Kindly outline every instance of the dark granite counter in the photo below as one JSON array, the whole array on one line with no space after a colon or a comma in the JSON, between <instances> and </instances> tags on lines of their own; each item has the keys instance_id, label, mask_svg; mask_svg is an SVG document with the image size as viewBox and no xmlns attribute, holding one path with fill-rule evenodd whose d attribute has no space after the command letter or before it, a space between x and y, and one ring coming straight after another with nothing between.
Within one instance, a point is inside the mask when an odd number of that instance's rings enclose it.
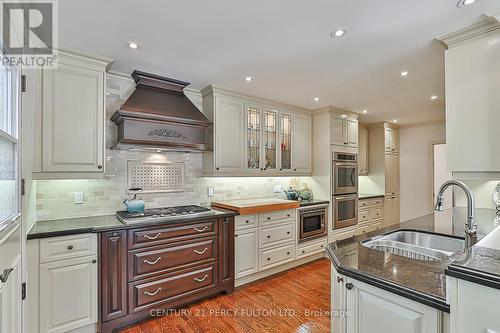
<instances>
[{"instance_id":1,"label":"dark granite counter","mask_svg":"<svg viewBox=\"0 0 500 333\"><path fill-rule=\"evenodd\" d=\"M359 193L358 196L359 200L369 199L378 198L382 198L386 196L383 194L373 194L363 193Z\"/></svg>"},{"instance_id":2,"label":"dark granite counter","mask_svg":"<svg viewBox=\"0 0 500 333\"><path fill-rule=\"evenodd\" d=\"M441 310L449 312L449 306L446 302L446 279L445 272L447 268L453 261L458 259L464 253L456 253L447 260L432 262L414 260L404 257L371 249L359 243L363 240L381 234L399 230L417 230L463 237L466 218L466 208L455 208L442 212L436 213L372 232L329 244L327 248L327 253L339 273ZM476 209L480 239L497 227L494 223L495 211L487 209Z\"/></svg>"},{"instance_id":3,"label":"dark granite counter","mask_svg":"<svg viewBox=\"0 0 500 333\"><path fill-rule=\"evenodd\" d=\"M465 253L461 254L446 270L447 275L462 279L490 287L500 289L500 228L496 228ZM499 218L496 223L500 222Z\"/></svg>"},{"instance_id":4,"label":"dark granite counter","mask_svg":"<svg viewBox=\"0 0 500 333\"><path fill-rule=\"evenodd\" d=\"M320 200L315 199L311 200L302 200L299 202L300 206L300 207L304 207L316 205L325 204L329 204L329 201L327 200Z\"/></svg>"},{"instance_id":5,"label":"dark granite counter","mask_svg":"<svg viewBox=\"0 0 500 333\"><path fill-rule=\"evenodd\" d=\"M36 239L60 236L83 233L100 232L133 228L160 225L165 225L182 222L183 221L192 221L192 219L180 217L175 219L171 219L167 221L150 221L142 223L123 224L122 222L117 219L115 215L106 215L108 216L103 216L76 218L63 219L42 221L36 222L32 229L28 232L27 239ZM208 218L217 217L215 218L238 215L234 212L220 209L214 210L215 214L208 216Z\"/></svg>"}]
</instances>

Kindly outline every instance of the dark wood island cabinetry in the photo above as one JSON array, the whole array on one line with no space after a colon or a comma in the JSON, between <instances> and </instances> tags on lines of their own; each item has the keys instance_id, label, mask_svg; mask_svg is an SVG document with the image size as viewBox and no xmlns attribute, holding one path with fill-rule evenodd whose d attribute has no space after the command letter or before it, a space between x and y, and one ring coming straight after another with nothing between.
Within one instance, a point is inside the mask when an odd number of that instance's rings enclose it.
<instances>
[{"instance_id":1,"label":"dark wood island cabinetry","mask_svg":"<svg viewBox=\"0 0 500 333\"><path fill-rule=\"evenodd\" d=\"M133 228L124 230L102 232L100 239L101 272L100 279L100 332L107 333L151 317L151 311L173 309L221 293L231 293L234 289L234 216L229 217L209 218L168 224Z\"/></svg>"}]
</instances>

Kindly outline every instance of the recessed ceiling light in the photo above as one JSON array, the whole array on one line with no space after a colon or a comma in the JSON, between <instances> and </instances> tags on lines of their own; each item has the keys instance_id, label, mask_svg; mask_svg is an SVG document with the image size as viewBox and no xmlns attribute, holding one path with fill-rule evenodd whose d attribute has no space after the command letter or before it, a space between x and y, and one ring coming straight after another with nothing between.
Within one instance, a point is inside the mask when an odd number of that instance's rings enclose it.
<instances>
[{"instance_id":1,"label":"recessed ceiling light","mask_svg":"<svg viewBox=\"0 0 500 333\"><path fill-rule=\"evenodd\" d=\"M439 99L439 96L438 95L434 95L430 97L431 100L435 100Z\"/></svg>"},{"instance_id":2,"label":"recessed ceiling light","mask_svg":"<svg viewBox=\"0 0 500 333\"><path fill-rule=\"evenodd\" d=\"M409 71L403 71L400 73L401 77L407 77L409 75Z\"/></svg>"},{"instance_id":3,"label":"recessed ceiling light","mask_svg":"<svg viewBox=\"0 0 500 333\"><path fill-rule=\"evenodd\" d=\"M459 0L457 4L457 6L461 8L472 4L476 2L478 0Z\"/></svg>"},{"instance_id":4,"label":"recessed ceiling light","mask_svg":"<svg viewBox=\"0 0 500 333\"><path fill-rule=\"evenodd\" d=\"M253 78L252 76L249 76L245 77L245 79L246 82L250 82L254 79Z\"/></svg>"},{"instance_id":5,"label":"recessed ceiling light","mask_svg":"<svg viewBox=\"0 0 500 333\"><path fill-rule=\"evenodd\" d=\"M334 38L338 38L344 36L346 33L346 29L339 29L332 31L330 34L331 37Z\"/></svg>"},{"instance_id":6,"label":"recessed ceiling light","mask_svg":"<svg viewBox=\"0 0 500 333\"><path fill-rule=\"evenodd\" d=\"M127 43L126 41L126 46L131 49L139 49L141 47L139 43L134 41L128 41Z\"/></svg>"},{"instance_id":7,"label":"recessed ceiling light","mask_svg":"<svg viewBox=\"0 0 500 333\"><path fill-rule=\"evenodd\" d=\"M340 116L343 118L344 118L348 117L345 115Z\"/></svg>"},{"instance_id":8,"label":"recessed ceiling light","mask_svg":"<svg viewBox=\"0 0 500 333\"><path fill-rule=\"evenodd\" d=\"M316 102L320 101L319 100L319 97L315 97L314 100Z\"/></svg>"},{"instance_id":9,"label":"recessed ceiling light","mask_svg":"<svg viewBox=\"0 0 500 333\"><path fill-rule=\"evenodd\" d=\"M395 119L394 118L393 123L397 123L398 121L399 120Z\"/></svg>"},{"instance_id":10,"label":"recessed ceiling light","mask_svg":"<svg viewBox=\"0 0 500 333\"><path fill-rule=\"evenodd\" d=\"M368 111L366 109L362 111L363 114L367 114Z\"/></svg>"}]
</instances>

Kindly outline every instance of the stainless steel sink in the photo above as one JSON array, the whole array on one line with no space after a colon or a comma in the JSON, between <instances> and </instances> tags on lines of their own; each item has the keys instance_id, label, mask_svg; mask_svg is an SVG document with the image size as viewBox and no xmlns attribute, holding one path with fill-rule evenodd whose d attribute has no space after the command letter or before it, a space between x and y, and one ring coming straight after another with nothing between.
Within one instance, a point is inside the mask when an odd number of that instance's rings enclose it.
<instances>
[{"instance_id":1,"label":"stainless steel sink","mask_svg":"<svg viewBox=\"0 0 500 333\"><path fill-rule=\"evenodd\" d=\"M362 242L363 245L369 248L402 256L417 260L436 261L446 260L454 253L464 248L465 240L458 238L428 233L416 231L397 231L392 233L373 237Z\"/></svg>"}]
</instances>

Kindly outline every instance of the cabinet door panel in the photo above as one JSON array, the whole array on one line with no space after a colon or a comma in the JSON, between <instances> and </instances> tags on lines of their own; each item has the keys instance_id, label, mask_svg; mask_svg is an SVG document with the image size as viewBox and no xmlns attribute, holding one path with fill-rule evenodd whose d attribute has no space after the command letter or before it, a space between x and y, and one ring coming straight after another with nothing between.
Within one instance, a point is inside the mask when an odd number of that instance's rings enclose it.
<instances>
[{"instance_id":1,"label":"cabinet door panel","mask_svg":"<svg viewBox=\"0 0 500 333\"><path fill-rule=\"evenodd\" d=\"M358 159L358 165L359 175L368 175L368 129L365 127L359 127L358 132L358 144L359 148Z\"/></svg>"},{"instance_id":2,"label":"cabinet door panel","mask_svg":"<svg viewBox=\"0 0 500 333\"><path fill-rule=\"evenodd\" d=\"M40 265L40 326L41 332L63 332L92 324L97 322L97 271L96 256L64 260Z\"/></svg>"},{"instance_id":3,"label":"cabinet door panel","mask_svg":"<svg viewBox=\"0 0 500 333\"><path fill-rule=\"evenodd\" d=\"M243 173L244 149L243 127L244 123L244 107L243 103L238 101L216 97L215 134L215 162L216 172L236 172Z\"/></svg>"},{"instance_id":4,"label":"cabinet door panel","mask_svg":"<svg viewBox=\"0 0 500 333\"><path fill-rule=\"evenodd\" d=\"M346 135L345 142L347 142L347 145L351 147L358 147L358 122L354 120L346 119L345 122L346 131Z\"/></svg>"},{"instance_id":5,"label":"cabinet door panel","mask_svg":"<svg viewBox=\"0 0 500 333\"><path fill-rule=\"evenodd\" d=\"M292 167L294 172L303 173L308 173L312 171L311 162L311 154L312 122L311 117L307 115L298 114L293 116L293 129L292 138L293 142L292 149Z\"/></svg>"},{"instance_id":6,"label":"cabinet door panel","mask_svg":"<svg viewBox=\"0 0 500 333\"><path fill-rule=\"evenodd\" d=\"M257 252L258 248L258 234L256 229L243 232L237 232L235 239L235 270L236 278L239 278L257 272L258 270Z\"/></svg>"},{"instance_id":7,"label":"cabinet door panel","mask_svg":"<svg viewBox=\"0 0 500 333\"><path fill-rule=\"evenodd\" d=\"M398 333L402 332L409 333L438 333L439 311L432 308L371 286L352 279L347 279L347 283L352 284L353 288L346 291L347 308L350 312L350 316L347 317L347 333Z\"/></svg>"},{"instance_id":8,"label":"cabinet door panel","mask_svg":"<svg viewBox=\"0 0 500 333\"><path fill-rule=\"evenodd\" d=\"M42 76L42 172L103 172L104 136L104 73L99 71L85 69L59 64L58 69L44 70Z\"/></svg>"},{"instance_id":9,"label":"cabinet door panel","mask_svg":"<svg viewBox=\"0 0 500 333\"><path fill-rule=\"evenodd\" d=\"M385 159L386 166L385 171L385 189L386 195L395 195L399 194L399 176L400 178L399 156L391 154L386 154Z\"/></svg>"},{"instance_id":10,"label":"cabinet door panel","mask_svg":"<svg viewBox=\"0 0 500 333\"><path fill-rule=\"evenodd\" d=\"M336 145L344 145L345 140L343 139L345 138L344 131L344 119L335 115L332 115L331 133L331 137L332 139L331 144Z\"/></svg>"}]
</instances>

